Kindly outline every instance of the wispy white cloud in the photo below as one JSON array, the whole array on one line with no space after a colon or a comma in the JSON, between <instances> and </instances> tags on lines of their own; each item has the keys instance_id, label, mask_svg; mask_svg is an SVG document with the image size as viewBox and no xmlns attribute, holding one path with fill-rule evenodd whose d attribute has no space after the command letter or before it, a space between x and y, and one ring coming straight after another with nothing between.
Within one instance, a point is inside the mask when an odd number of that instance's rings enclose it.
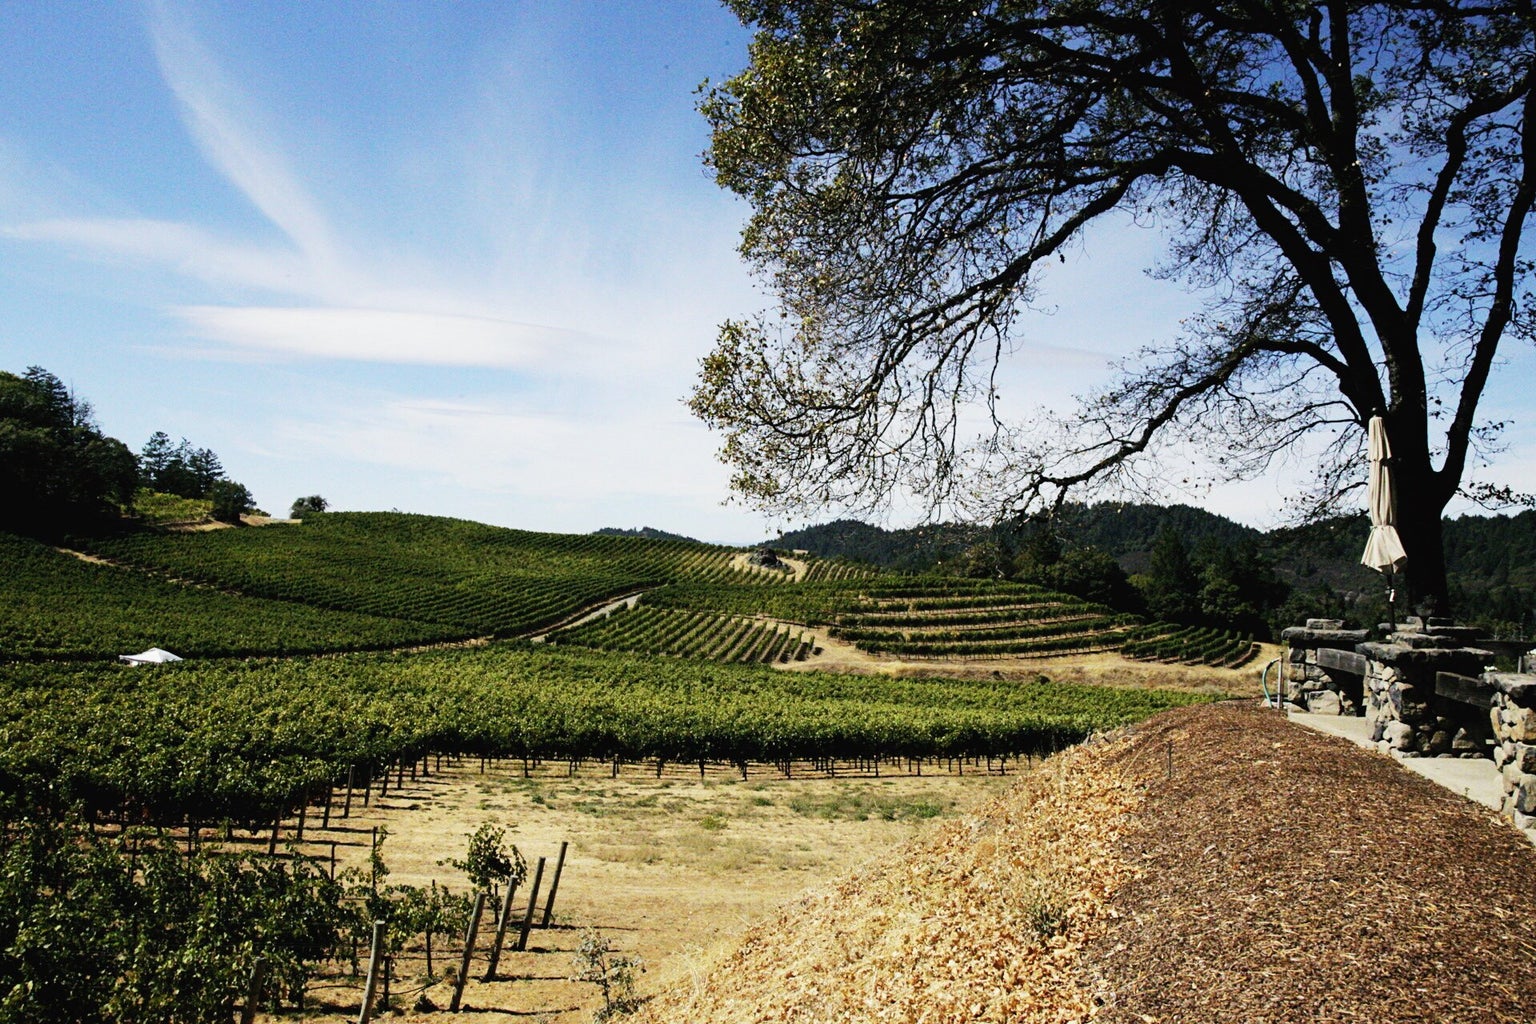
<instances>
[{"instance_id":1,"label":"wispy white cloud","mask_svg":"<svg viewBox=\"0 0 1536 1024\"><path fill-rule=\"evenodd\" d=\"M32 221L3 229L6 236L21 240L54 243L101 258L165 266L186 277L211 283L297 294L305 291L312 282L307 262L298 254L282 248L254 246L218 238L200 227L186 223L139 218L76 218Z\"/></svg>"},{"instance_id":2,"label":"wispy white cloud","mask_svg":"<svg viewBox=\"0 0 1536 1024\"><path fill-rule=\"evenodd\" d=\"M227 80L220 67L181 18L177 17L164 2L150 7L150 31L162 76L180 104L184 124L212 167L224 175L272 224L284 233L303 255L313 270L345 277L340 252L327 217L278 151L250 128L261 120L242 93Z\"/></svg>"},{"instance_id":3,"label":"wispy white cloud","mask_svg":"<svg viewBox=\"0 0 1536 1024\"><path fill-rule=\"evenodd\" d=\"M566 415L540 415L502 404L413 399L393 399L324 410L322 414L288 420L268 442L283 448L298 444L307 452L369 466L429 473L465 489L540 500L610 502L620 497L650 496L670 502L682 499L705 505L717 502L723 492L716 473L701 476L695 471L700 459L707 459L712 442L701 426L683 416L613 418L600 400Z\"/></svg>"},{"instance_id":4,"label":"wispy white cloud","mask_svg":"<svg viewBox=\"0 0 1536 1024\"><path fill-rule=\"evenodd\" d=\"M485 317L377 309L187 306L174 311L198 336L238 347L306 357L409 364L525 368L547 364L552 358L589 343L584 337L572 331Z\"/></svg>"}]
</instances>

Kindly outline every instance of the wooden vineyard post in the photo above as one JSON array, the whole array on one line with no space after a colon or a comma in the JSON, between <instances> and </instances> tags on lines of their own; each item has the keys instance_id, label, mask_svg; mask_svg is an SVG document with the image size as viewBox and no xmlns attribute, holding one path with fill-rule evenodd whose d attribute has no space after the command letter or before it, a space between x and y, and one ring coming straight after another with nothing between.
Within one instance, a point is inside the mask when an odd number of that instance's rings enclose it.
<instances>
[{"instance_id":1,"label":"wooden vineyard post","mask_svg":"<svg viewBox=\"0 0 1536 1024\"><path fill-rule=\"evenodd\" d=\"M333 798L334 785L329 779L326 784L323 812L322 830L329 830Z\"/></svg>"},{"instance_id":2,"label":"wooden vineyard post","mask_svg":"<svg viewBox=\"0 0 1536 1024\"><path fill-rule=\"evenodd\" d=\"M281 819L280 815L274 819L271 836L269 841L267 854L270 856L275 856L276 852Z\"/></svg>"},{"instance_id":3,"label":"wooden vineyard post","mask_svg":"<svg viewBox=\"0 0 1536 1024\"><path fill-rule=\"evenodd\" d=\"M301 794L300 798L296 833L295 838L295 842L302 842L305 827L307 807L310 797L310 793L307 784Z\"/></svg>"},{"instance_id":4,"label":"wooden vineyard post","mask_svg":"<svg viewBox=\"0 0 1536 1024\"><path fill-rule=\"evenodd\" d=\"M540 927L545 929L550 926L554 904L568 848L568 841L562 841L544 910Z\"/></svg>"},{"instance_id":5,"label":"wooden vineyard post","mask_svg":"<svg viewBox=\"0 0 1536 1024\"><path fill-rule=\"evenodd\" d=\"M516 950L521 952L526 950L528 936L531 928L536 906L543 873L545 868L546 858L540 857L537 863L534 880L530 893L529 902L521 928Z\"/></svg>"},{"instance_id":6,"label":"wooden vineyard post","mask_svg":"<svg viewBox=\"0 0 1536 1024\"><path fill-rule=\"evenodd\" d=\"M349 764L348 768L346 786L346 791L342 815L344 819L350 817L353 790L355 781L355 765Z\"/></svg>"},{"instance_id":7,"label":"wooden vineyard post","mask_svg":"<svg viewBox=\"0 0 1536 1024\"><path fill-rule=\"evenodd\" d=\"M450 1005L450 1012L458 1013L460 1009L464 987L466 983L474 947L486 901L486 894L482 891L477 894L470 922L466 931L460 967L455 983L454 993Z\"/></svg>"},{"instance_id":8,"label":"wooden vineyard post","mask_svg":"<svg viewBox=\"0 0 1536 1024\"><path fill-rule=\"evenodd\" d=\"M488 965L483 981L494 981L509 924L510 916L516 888L516 882L509 882L498 920L495 938L490 953Z\"/></svg>"},{"instance_id":9,"label":"wooden vineyard post","mask_svg":"<svg viewBox=\"0 0 1536 1024\"><path fill-rule=\"evenodd\" d=\"M379 970L384 956L384 939L386 924L377 920L373 925L372 941L369 965L365 981L363 997L357 1024L367 1024L371 1020Z\"/></svg>"},{"instance_id":10,"label":"wooden vineyard post","mask_svg":"<svg viewBox=\"0 0 1536 1024\"><path fill-rule=\"evenodd\" d=\"M264 985L267 969L267 961L265 957L258 957L253 965L245 999L240 1018L240 1024L253 1024L257 1012L261 992Z\"/></svg>"}]
</instances>

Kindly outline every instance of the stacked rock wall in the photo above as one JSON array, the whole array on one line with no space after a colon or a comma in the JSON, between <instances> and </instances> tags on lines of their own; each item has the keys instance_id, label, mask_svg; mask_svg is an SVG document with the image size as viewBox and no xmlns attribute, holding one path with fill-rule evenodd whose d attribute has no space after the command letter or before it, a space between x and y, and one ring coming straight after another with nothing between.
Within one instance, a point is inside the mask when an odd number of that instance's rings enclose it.
<instances>
[{"instance_id":1,"label":"stacked rock wall","mask_svg":"<svg viewBox=\"0 0 1536 1024\"><path fill-rule=\"evenodd\" d=\"M1308 619L1305 627L1286 628L1281 635L1289 651L1284 664L1282 694L1283 699L1317 713L1359 716L1363 693L1359 676L1324 666L1325 651L1353 652L1357 645L1369 638L1367 630L1345 630L1341 620Z\"/></svg>"},{"instance_id":2,"label":"stacked rock wall","mask_svg":"<svg viewBox=\"0 0 1536 1024\"><path fill-rule=\"evenodd\" d=\"M1410 755L1480 757L1488 756L1491 734L1483 708L1437 695L1436 676L1442 672L1479 677L1494 658L1490 651L1463 645L1477 634L1473 629L1432 623L1392 632L1386 642L1364 642L1356 648L1370 664L1365 679L1365 715L1372 723L1372 738L1385 749Z\"/></svg>"},{"instance_id":3,"label":"stacked rock wall","mask_svg":"<svg viewBox=\"0 0 1536 1024\"><path fill-rule=\"evenodd\" d=\"M1494 742L1493 758L1502 775L1505 796L1502 811L1521 828L1536 829L1536 677L1489 672L1483 678L1493 686L1493 705L1490 716Z\"/></svg>"}]
</instances>

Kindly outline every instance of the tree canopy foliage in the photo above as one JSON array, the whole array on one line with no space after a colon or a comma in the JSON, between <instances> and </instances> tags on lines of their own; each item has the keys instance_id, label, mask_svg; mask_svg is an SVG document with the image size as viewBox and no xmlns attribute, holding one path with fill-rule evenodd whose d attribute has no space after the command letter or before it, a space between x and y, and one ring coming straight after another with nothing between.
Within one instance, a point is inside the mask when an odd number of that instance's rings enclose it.
<instances>
[{"instance_id":1,"label":"tree canopy foliage","mask_svg":"<svg viewBox=\"0 0 1536 1024\"><path fill-rule=\"evenodd\" d=\"M227 478L218 456L209 448L195 448L184 438L176 445L163 430L154 433L137 458L119 439L105 435L96 423L90 403L75 395L55 374L34 365L20 376L0 370L0 496L0 530L36 536L95 527L105 520L121 516L134 506L136 489L144 487L161 493L212 501L215 518L233 522L256 508L249 489Z\"/></svg>"},{"instance_id":2,"label":"tree canopy foliage","mask_svg":"<svg viewBox=\"0 0 1536 1024\"><path fill-rule=\"evenodd\" d=\"M290 508L290 518L302 519L307 515L324 513L329 506L328 501L322 496L317 494L296 498Z\"/></svg>"},{"instance_id":3,"label":"tree canopy foliage","mask_svg":"<svg viewBox=\"0 0 1536 1024\"><path fill-rule=\"evenodd\" d=\"M70 527L120 510L131 498L138 476L133 454L118 440L103 435L94 422L89 404L76 398L57 376L35 365L20 376L0 370L0 495L0 529L31 533Z\"/></svg>"},{"instance_id":4,"label":"tree canopy foliage","mask_svg":"<svg viewBox=\"0 0 1536 1024\"><path fill-rule=\"evenodd\" d=\"M194 448L185 437L174 446L165 431L156 431L146 443L140 454L140 474L142 483L156 491L192 498L210 498L215 482L225 478L223 465L216 453L207 448Z\"/></svg>"},{"instance_id":5,"label":"tree canopy foliage","mask_svg":"<svg viewBox=\"0 0 1536 1024\"><path fill-rule=\"evenodd\" d=\"M1307 439L1323 448L1309 508L1338 510L1363 483L1364 423L1383 412L1405 501L1398 511L1412 589L1426 597L1446 596L1440 515L1460 488L1491 499L1512 496L1468 473L1496 445L1500 424L1481 420L1478 407L1503 340L1536 338L1527 229L1536 195L1536 14L1517 2L1305 3L1247 0L1198 5L1100 0L893 3L862 0L731 0L756 33L747 70L709 91L702 106L714 130L709 160L719 182L753 204L741 250L775 292L781 316L725 323L692 398L692 410L720 431L737 492L767 508L870 506L905 488L930 503L1001 517L1052 505L1072 490L1145 484L1166 444L1204 444L1214 478L1247 478ZM1113 210L1165 234L1166 253L1152 272L1184 284L1200 298L1178 339L1152 340L1072 416L1028 425L1003 418L993 371L1017 344L1038 271Z\"/></svg>"}]
</instances>

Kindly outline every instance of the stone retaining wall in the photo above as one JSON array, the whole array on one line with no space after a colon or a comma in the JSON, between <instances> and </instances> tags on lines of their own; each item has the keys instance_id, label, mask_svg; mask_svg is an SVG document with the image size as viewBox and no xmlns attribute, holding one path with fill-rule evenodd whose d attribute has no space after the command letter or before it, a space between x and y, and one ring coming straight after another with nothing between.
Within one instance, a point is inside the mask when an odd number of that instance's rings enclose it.
<instances>
[{"instance_id":1,"label":"stone retaining wall","mask_svg":"<svg viewBox=\"0 0 1536 1024\"><path fill-rule=\"evenodd\" d=\"M1288 648L1280 691L1284 699L1311 712L1364 716L1372 723L1371 738L1383 752L1408 757L1491 758L1503 779L1502 815L1536 835L1536 674L1501 673L1492 668L1494 653L1475 645L1476 631L1433 619L1423 622L1415 620L1401 628L1383 627L1384 640L1371 641L1366 630L1344 630L1336 620L1309 620L1306 626L1284 630L1282 636Z\"/></svg>"},{"instance_id":2,"label":"stone retaining wall","mask_svg":"<svg viewBox=\"0 0 1536 1024\"><path fill-rule=\"evenodd\" d=\"M1412 755L1488 757L1493 733L1485 709L1478 705L1437 696L1436 675L1442 672L1471 677L1479 676L1491 665L1494 656L1490 651L1464 645L1477 634L1469 628L1432 625L1391 633L1385 642L1365 642L1357 648L1370 662L1365 684L1367 718L1373 723L1372 738L1386 749Z\"/></svg>"},{"instance_id":3,"label":"stone retaining wall","mask_svg":"<svg viewBox=\"0 0 1536 1024\"><path fill-rule=\"evenodd\" d=\"M1341 620L1308 619L1305 627L1291 627L1281 633L1288 650L1282 674L1281 694L1284 700L1299 705L1314 713L1337 714L1358 716L1363 705L1363 689L1359 675L1328 668L1322 664L1325 651L1353 652L1356 646L1369 638L1368 630L1345 630Z\"/></svg>"},{"instance_id":4,"label":"stone retaining wall","mask_svg":"<svg viewBox=\"0 0 1536 1024\"><path fill-rule=\"evenodd\" d=\"M1488 672L1483 676L1495 689L1490 717L1495 744L1492 751L1494 763L1501 771L1505 795L1502 812L1522 828L1536 829L1536 676Z\"/></svg>"}]
</instances>

